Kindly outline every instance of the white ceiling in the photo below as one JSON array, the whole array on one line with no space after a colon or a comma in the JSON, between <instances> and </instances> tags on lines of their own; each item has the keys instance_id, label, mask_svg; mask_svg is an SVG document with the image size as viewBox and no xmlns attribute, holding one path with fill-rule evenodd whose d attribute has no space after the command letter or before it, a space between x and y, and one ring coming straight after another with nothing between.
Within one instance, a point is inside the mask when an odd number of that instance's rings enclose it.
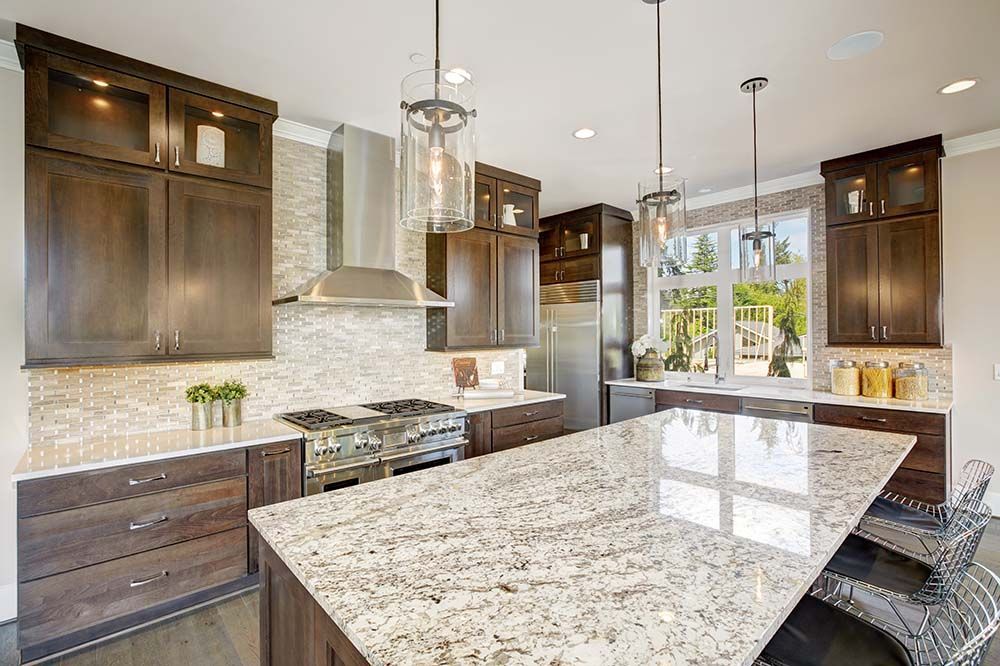
<instances>
[{"instance_id":1,"label":"white ceiling","mask_svg":"<svg viewBox=\"0 0 1000 666\"><path fill-rule=\"evenodd\" d=\"M769 77L772 84L758 97L761 181L812 170L820 160L939 132L947 139L1000 127L1000 0L670 0L663 6L666 163L688 178L689 197L705 187L722 190L751 183L750 99L737 90L741 81L757 74ZM552 213L601 201L631 209L637 181L650 179L656 164L655 9L639 0L511 0L484 2L441 0L443 64L468 68L478 84L480 160L542 179L542 213ZM280 3L255 0L88 0L0 0L0 16L157 64L278 100L282 117L327 128L342 120L389 134L397 134L400 79L415 67L407 57L415 51L433 55L433 0L289 0ZM870 28L886 33L882 48L852 61L831 62L825 50L843 36ZM981 76L980 85L959 95L941 96L934 91L954 79ZM598 129L597 139L575 140L570 132L583 125Z\"/></svg>"}]
</instances>

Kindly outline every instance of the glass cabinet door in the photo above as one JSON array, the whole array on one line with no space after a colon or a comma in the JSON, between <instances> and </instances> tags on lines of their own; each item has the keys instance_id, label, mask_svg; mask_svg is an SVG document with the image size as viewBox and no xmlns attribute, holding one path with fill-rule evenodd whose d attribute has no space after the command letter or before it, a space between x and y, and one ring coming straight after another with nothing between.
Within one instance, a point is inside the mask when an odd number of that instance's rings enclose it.
<instances>
[{"instance_id":1,"label":"glass cabinet door","mask_svg":"<svg viewBox=\"0 0 1000 666\"><path fill-rule=\"evenodd\" d=\"M938 188L937 167L938 153L935 149L921 153L883 161L878 164L879 193L878 212L881 217L909 214L937 209L938 205Z\"/></svg>"},{"instance_id":2,"label":"glass cabinet door","mask_svg":"<svg viewBox=\"0 0 1000 666\"><path fill-rule=\"evenodd\" d=\"M554 224L548 224L540 228L539 237L540 261L547 261L559 258L560 252L560 242L561 238L560 227L558 223Z\"/></svg>"},{"instance_id":3,"label":"glass cabinet door","mask_svg":"<svg viewBox=\"0 0 1000 666\"><path fill-rule=\"evenodd\" d=\"M475 181L475 187L474 222L476 227L494 229L497 225L497 180L477 174Z\"/></svg>"},{"instance_id":4,"label":"glass cabinet door","mask_svg":"<svg viewBox=\"0 0 1000 666\"><path fill-rule=\"evenodd\" d=\"M567 257L584 254L598 253L600 247L599 230L599 215L594 214L572 220L563 221L561 225L561 244L560 257Z\"/></svg>"},{"instance_id":5,"label":"glass cabinet door","mask_svg":"<svg viewBox=\"0 0 1000 666\"><path fill-rule=\"evenodd\" d=\"M827 225L860 221L877 217L876 200L876 168L870 164L840 170L826 176Z\"/></svg>"},{"instance_id":6,"label":"glass cabinet door","mask_svg":"<svg viewBox=\"0 0 1000 666\"><path fill-rule=\"evenodd\" d=\"M271 130L272 116L217 100L170 88L169 95L169 154L166 158L169 170L264 187L271 187Z\"/></svg>"},{"instance_id":7,"label":"glass cabinet door","mask_svg":"<svg viewBox=\"0 0 1000 666\"><path fill-rule=\"evenodd\" d=\"M147 166L164 166L166 161L166 90L162 85L59 56L28 48L26 67L26 143L111 160Z\"/></svg>"},{"instance_id":8,"label":"glass cabinet door","mask_svg":"<svg viewBox=\"0 0 1000 666\"><path fill-rule=\"evenodd\" d=\"M498 220L497 227L500 231L511 233L535 236L538 232L537 192L529 188L506 182L498 181L498 203L496 212Z\"/></svg>"}]
</instances>

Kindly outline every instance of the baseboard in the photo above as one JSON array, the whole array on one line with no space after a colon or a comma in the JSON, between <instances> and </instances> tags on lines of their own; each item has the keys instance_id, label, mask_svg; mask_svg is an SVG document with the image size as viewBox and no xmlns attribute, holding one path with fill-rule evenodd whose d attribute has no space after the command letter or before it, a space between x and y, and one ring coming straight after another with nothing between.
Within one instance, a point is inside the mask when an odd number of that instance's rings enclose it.
<instances>
[{"instance_id":1,"label":"baseboard","mask_svg":"<svg viewBox=\"0 0 1000 666\"><path fill-rule=\"evenodd\" d=\"M0 585L0 623L4 623L16 619L17 613L17 588L16 584Z\"/></svg>"},{"instance_id":2,"label":"baseboard","mask_svg":"<svg viewBox=\"0 0 1000 666\"><path fill-rule=\"evenodd\" d=\"M991 492L987 491L985 495L984 500L991 508L994 517L1000 516L1000 499L1000 492Z\"/></svg>"}]
</instances>

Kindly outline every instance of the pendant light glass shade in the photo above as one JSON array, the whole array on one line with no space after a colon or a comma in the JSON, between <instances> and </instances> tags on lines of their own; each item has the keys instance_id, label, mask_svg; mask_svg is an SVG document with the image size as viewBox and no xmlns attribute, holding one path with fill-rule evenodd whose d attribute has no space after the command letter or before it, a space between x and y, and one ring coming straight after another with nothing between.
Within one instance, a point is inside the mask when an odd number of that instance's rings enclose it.
<instances>
[{"instance_id":1,"label":"pendant light glass shade","mask_svg":"<svg viewBox=\"0 0 1000 666\"><path fill-rule=\"evenodd\" d=\"M775 235L771 224L755 224L740 227L739 232L740 244L739 248L740 256L741 282L762 283L775 281Z\"/></svg>"},{"instance_id":2,"label":"pendant light glass shade","mask_svg":"<svg viewBox=\"0 0 1000 666\"><path fill-rule=\"evenodd\" d=\"M637 203L639 210L640 238L640 264L645 267L655 266L659 262L668 241L684 235L686 228L686 199L685 182L684 178L663 176L650 183L639 183Z\"/></svg>"},{"instance_id":3,"label":"pendant light glass shade","mask_svg":"<svg viewBox=\"0 0 1000 666\"><path fill-rule=\"evenodd\" d=\"M402 84L400 173L400 224L405 228L421 232L438 233L465 231L474 227L474 192L476 143L474 97L474 83L466 71L439 69L419 70L404 78Z\"/></svg>"}]
</instances>

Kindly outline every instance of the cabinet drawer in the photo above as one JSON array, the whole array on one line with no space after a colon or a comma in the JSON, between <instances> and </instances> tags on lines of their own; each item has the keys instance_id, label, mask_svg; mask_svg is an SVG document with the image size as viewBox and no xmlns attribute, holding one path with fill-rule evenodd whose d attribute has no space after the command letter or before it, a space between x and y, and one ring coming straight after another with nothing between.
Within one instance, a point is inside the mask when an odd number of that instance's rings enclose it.
<instances>
[{"instance_id":1,"label":"cabinet drawer","mask_svg":"<svg viewBox=\"0 0 1000 666\"><path fill-rule=\"evenodd\" d=\"M665 406L714 411L729 413L740 413L740 399L734 396L676 391L656 390L656 404Z\"/></svg>"},{"instance_id":2,"label":"cabinet drawer","mask_svg":"<svg viewBox=\"0 0 1000 666\"><path fill-rule=\"evenodd\" d=\"M946 438L941 436L918 435L915 446L901 464L901 468L944 474L946 470Z\"/></svg>"},{"instance_id":3,"label":"cabinet drawer","mask_svg":"<svg viewBox=\"0 0 1000 666\"><path fill-rule=\"evenodd\" d=\"M106 469L57 477L25 481L18 484L18 516L22 518L30 516L157 492L177 487L245 475L247 453L242 449Z\"/></svg>"},{"instance_id":4,"label":"cabinet drawer","mask_svg":"<svg viewBox=\"0 0 1000 666\"><path fill-rule=\"evenodd\" d=\"M18 521L18 560L19 582L35 579L246 525L247 500L245 479L238 477L230 479L192 486L22 519Z\"/></svg>"},{"instance_id":5,"label":"cabinet drawer","mask_svg":"<svg viewBox=\"0 0 1000 666\"><path fill-rule=\"evenodd\" d=\"M946 482L945 475L922 471L899 468L887 484L886 489L910 498L930 503L939 503L944 501L946 496Z\"/></svg>"},{"instance_id":6,"label":"cabinet drawer","mask_svg":"<svg viewBox=\"0 0 1000 666\"><path fill-rule=\"evenodd\" d=\"M588 280L595 280L600 278L600 254L593 255L582 256L562 261L560 282L570 282Z\"/></svg>"},{"instance_id":7,"label":"cabinet drawer","mask_svg":"<svg viewBox=\"0 0 1000 666\"><path fill-rule=\"evenodd\" d=\"M33 581L19 585L18 610L20 648L24 648L156 606L245 576L247 568L247 528L240 528Z\"/></svg>"},{"instance_id":8,"label":"cabinet drawer","mask_svg":"<svg viewBox=\"0 0 1000 666\"><path fill-rule=\"evenodd\" d=\"M814 408L814 421L819 423L852 427L874 430L881 430L942 436L946 435L946 416L940 415L905 411L816 404Z\"/></svg>"},{"instance_id":9,"label":"cabinet drawer","mask_svg":"<svg viewBox=\"0 0 1000 666\"><path fill-rule=\"evenodd\" d=\"M560 436L563 430L563 419L561 414L552 418L500 428L494 428L492 435L493 442L492 446L494 452L510 449L555 437Z\"/></svg>"},{"instance_id":10,"label":"cabinet drawer","mask_svg":"<svg viewBox=\"0 0 1000 666\"><path fill-rule=\"evenodd\" d=\"M492 414L492 422L493 428L499 428L551 418L563 415L563 401L558 399L550 401L494 410Z\"/></svg>"}]
</instances>

